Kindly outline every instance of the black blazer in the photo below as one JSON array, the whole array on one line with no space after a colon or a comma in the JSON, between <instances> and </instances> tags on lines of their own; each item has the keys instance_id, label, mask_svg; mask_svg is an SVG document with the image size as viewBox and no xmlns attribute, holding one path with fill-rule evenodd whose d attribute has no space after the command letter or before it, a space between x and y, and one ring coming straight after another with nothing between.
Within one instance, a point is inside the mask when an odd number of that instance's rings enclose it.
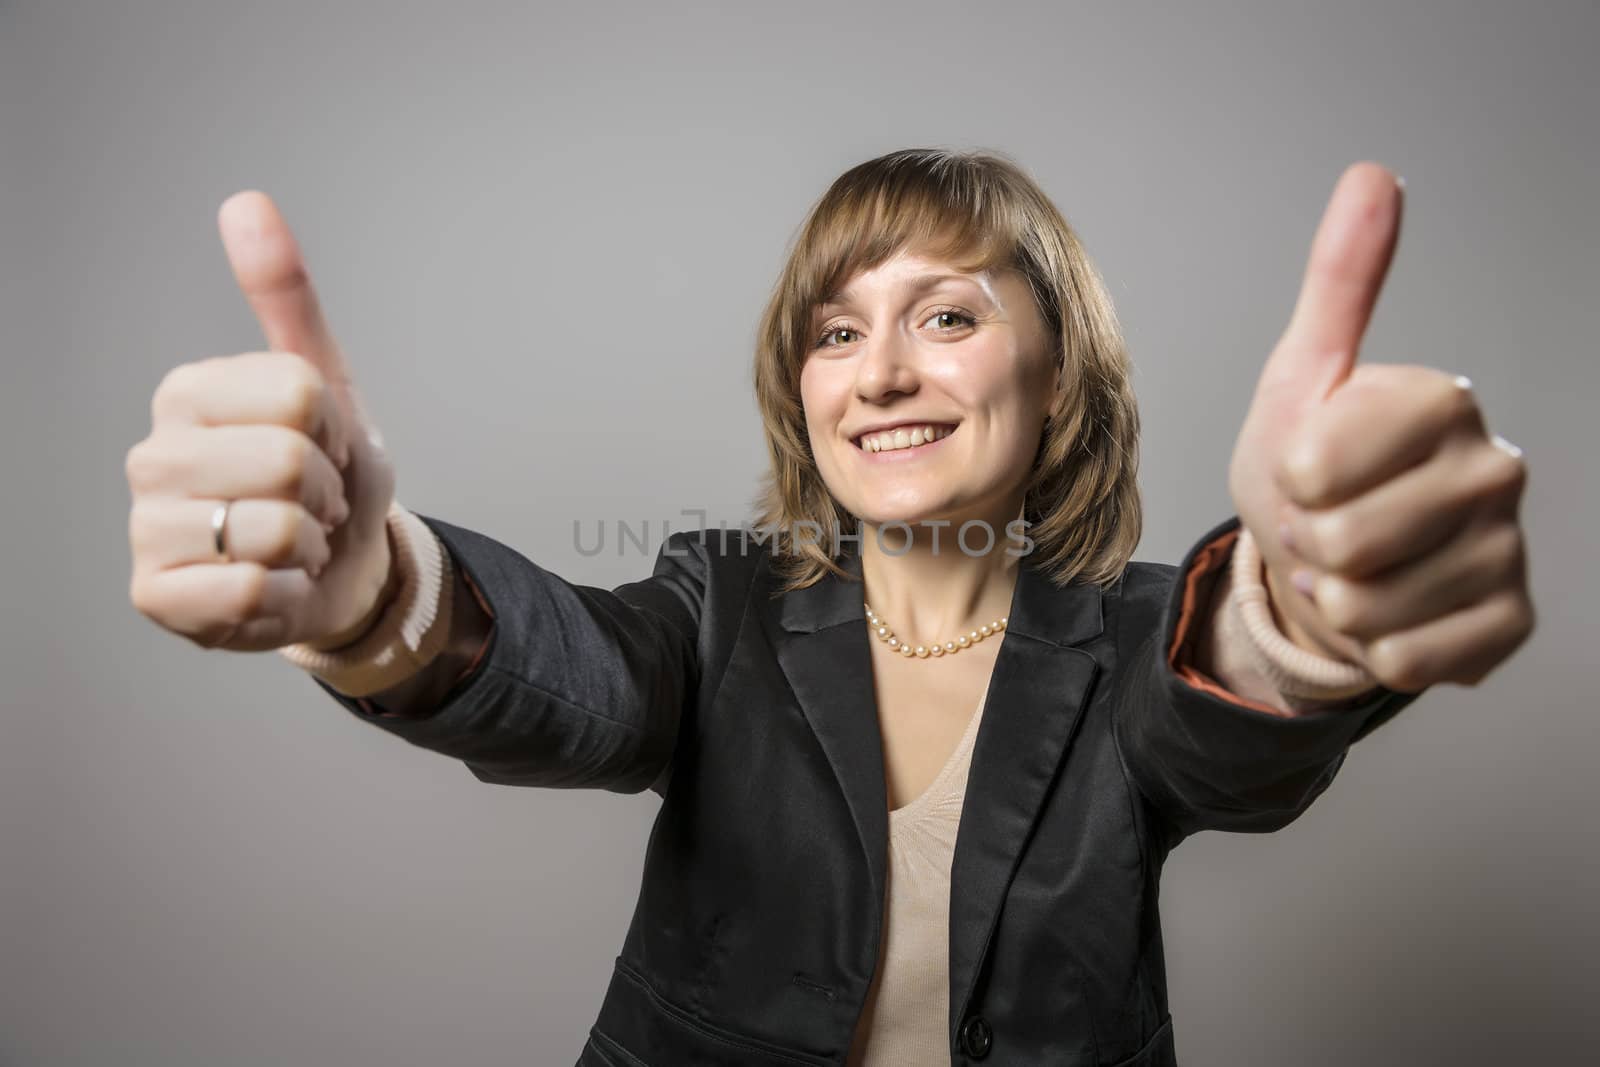
<instances>
[{"instance_id":1,"label":"black blazer","mask_svg":"<svg viewBox=\"0 0 1600 1067\"><path fill-rule=\"evenodd\" d=\"M652 577L611 590L571 584L490 537L423 516L489 602L496 620L488 652L431 717L411 720L369 715L358 702L316 683L363 721L459 760L484 783L660 792L663 800L648 843L639 901L579 1067L802 1067L843 1063L877 965L885 904L888 806L861 586L830 575L810 588L775 598L769 546L720 530L673 533L661 547ZM1115 584L1054 586L1024 556L974 747L951 873L948 1030L952 1064L1169 1065L1176 1063L1157 905L1162 861L1183 836L1204 829L1262 832L1286 826L1330 784L1350 746L1416 698L1386 689L1361 707L1284 719L1219 698L1180 680L1168 660L1186 576L1200 548L1238 527L1231 517L1194 544L1179 567L1134 561ZM842 563L859 579L860 557L850 552Z\"/></svg>"}]
</instances>

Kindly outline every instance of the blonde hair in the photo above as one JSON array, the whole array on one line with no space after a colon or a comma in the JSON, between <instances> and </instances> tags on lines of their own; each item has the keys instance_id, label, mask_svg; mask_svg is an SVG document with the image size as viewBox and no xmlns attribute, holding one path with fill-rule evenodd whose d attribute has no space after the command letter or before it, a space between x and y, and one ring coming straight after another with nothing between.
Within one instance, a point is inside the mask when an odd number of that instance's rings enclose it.
<instances>
[{"instance_id":1,"label":"blonde hair","mask_svg":"<svg viewBox=\"0 0 1600 1067\"><path fill-rule=\"evenodd\" d=\"M1076 234L1032 178L1002 153L913 147L854 165L835 180L804 221L758 327L753 379L771 461L755 504L757 529L770 531L774 565L787 591L812 585L827 572L846 574L835 561L841 550L836 533L855 534L857 522L827 490L811 452L800 391L800 370L810 351L813 309L857 272L872 269L903 249L924 251L966 273L1013 268L1027 279L1049 333L1065 387L1046 423L1025 492L1023 516L1034 545L1030 560L1059 585L1076 579L1109 584L1120 576L1140 539L1142 515L1137 485L1139 420L1126 351L1111 299ZM801 523L822 531L817 540L794 535Z\"/></svg>"}]
</instances>

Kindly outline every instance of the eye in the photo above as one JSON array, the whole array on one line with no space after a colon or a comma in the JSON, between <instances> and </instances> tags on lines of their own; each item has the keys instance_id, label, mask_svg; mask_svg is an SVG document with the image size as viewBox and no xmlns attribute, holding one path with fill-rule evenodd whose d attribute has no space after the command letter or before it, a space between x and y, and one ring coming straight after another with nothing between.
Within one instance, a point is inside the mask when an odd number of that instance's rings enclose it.
<instances>
[{"instance_id":1,"label":"eye","mask_svg":"<svg viewBox=\"0 0 1600 1067\"><path fill-rule=\"evenodd\" d=\"M956 325L939 327L936 332L949 333L959 329L976 325L976 317L954 307L944 307L935 310L925 322L937 320L954 320ZM814 348L841 347L831 341L840 333L857 333L854 329L843 323L832 324L817 338Z\"/></svg>"},{"instance_id":2,"label":"eye","mask_svg":"<svg viewBox=\"0 0 1600 1067\"><path fill-rule=\"evenodd\" d=\"M975 325L976 321L975 317L955 308L943 308L936 311L929 321L947 318L956 320L968 326ZM950 327L946 327L943 332L949 332Z\"/></svg>"},{"instance_id":3,"label":"eye","mask_svg":"<svg viewBox=\"0 0 1600 1067\"><path fill-rule=\"evenodd\" d=\"M814 347L819 348L838 347L838 345L830 343L830 339L841 333L852 333L856 331L843 324L831 326L818 338Z\"/></svg>"}]
</instances>

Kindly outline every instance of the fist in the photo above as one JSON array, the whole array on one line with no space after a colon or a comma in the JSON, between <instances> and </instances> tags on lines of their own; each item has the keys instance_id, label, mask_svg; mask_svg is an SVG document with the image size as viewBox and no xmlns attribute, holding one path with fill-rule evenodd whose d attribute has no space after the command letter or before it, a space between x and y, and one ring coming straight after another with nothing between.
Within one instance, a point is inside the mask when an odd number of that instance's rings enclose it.
<instances>
[{"instance_id":1,"label":"fist","mask_svg":"<svg viewBox=\"0 0 1600 1067\"><path fill-rule=\"evenodd\" d=\"M1474 686L1522 644L1534 628L1519 510L1528 472L1518 449L1489 432L1476 396L1466 378L1420 365L1356 365L1359 346L1397 244L1403 197L1394 175L1374 163L1351 166L1339 180L1313 241L1301 290L1287 328L1266 362L1230 462L1229 487L1238 515L1260 548L1273 608L1287 637L1311 652L1363 665L1388 689L1415 692L1442 681Z\"/></svg>"},{"instance_id":2,"label":"fist","mask_svg":"<svg viewBox=\"0 0 1600 1067\"><path fill-rule=\"evenodd\" d=\"M129 530L133 564L130 597L136 609L159 625L206 648L260 651L302 641L332 648L350 638L384 590L391 563L385 522L396 480L379 435L361 408L347 365L323 318L295 240L269 198L255 191L229 197L218 214L221 237L234 277L262 327L269 350L209 358L177 366L165 375L152 397L152 432L128 451L125 468L132 495ZM211 524L222 504L229 502L220 555Z\"/></svg>"}]
</instances>

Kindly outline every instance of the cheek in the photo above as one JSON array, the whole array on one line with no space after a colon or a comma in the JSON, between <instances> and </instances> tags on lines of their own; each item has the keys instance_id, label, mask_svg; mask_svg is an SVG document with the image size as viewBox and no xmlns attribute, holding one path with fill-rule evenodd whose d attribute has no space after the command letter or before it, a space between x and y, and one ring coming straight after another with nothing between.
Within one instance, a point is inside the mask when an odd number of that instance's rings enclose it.
<instances>
[{"instance_id":1,"label":"cheek","mask_svg":"<svg viewBox=\"0 0 1600 1067\"><path fill-rule=\"evenodd\" d=\"M1014 354L1005 350L989 352L975 350L962 354L963 358L944 361L930 372L939 390L954 401L960 409L1002 431L1019 427L1033 417L1038 391L1037 376L1030 377Z\"/></svg>"},{"instance_id":2,"label":"cheek","mask_svg":"<svg viewBox=\"0 0 1600 1067\"><path fill-rule=\"evenodd\" d=\"M828 373L829 368L813 360L804 366L800 378L800 397L808 427L820 430L837 421L842 414L848 390L848 381L841 375Z\"/></svg>"}]
</instances>

